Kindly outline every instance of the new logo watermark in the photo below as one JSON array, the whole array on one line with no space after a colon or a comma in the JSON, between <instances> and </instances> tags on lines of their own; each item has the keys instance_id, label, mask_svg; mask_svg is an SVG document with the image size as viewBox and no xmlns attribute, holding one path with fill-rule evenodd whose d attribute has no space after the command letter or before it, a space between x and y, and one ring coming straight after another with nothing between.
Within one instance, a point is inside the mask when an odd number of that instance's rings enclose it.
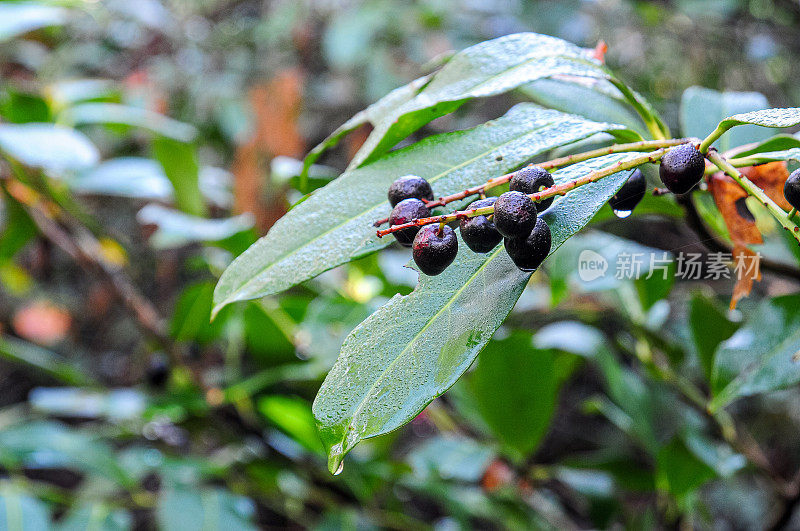
<instances>
[{"instance_id":1,"label":"new logo watermark","mask_svg":"<svg viewBox=\"0 0 800 531\"><path fill-rule=\"evenodd\" d=\"M599 278L604 277L609 265L605 257L594 251L589 249L581 251L578 260L578 274L580 279L584 282L590 282Z\"/></svg>"}]
</instances>

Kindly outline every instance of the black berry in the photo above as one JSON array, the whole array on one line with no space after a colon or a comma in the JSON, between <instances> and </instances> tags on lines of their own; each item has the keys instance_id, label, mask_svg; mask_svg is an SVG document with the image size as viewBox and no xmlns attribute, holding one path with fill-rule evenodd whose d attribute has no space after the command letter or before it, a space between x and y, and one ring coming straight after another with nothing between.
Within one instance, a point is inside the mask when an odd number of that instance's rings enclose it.
<instances>
[{"instance_id":1,"label":"black berry","mask_svg":"<svg viewBox=\"0 0 800 531\"><path fill-rule=\"evenodd\" d=\"M495 226L500 233L505 237L511 238L516 237L527 237L535 225L538 213L535 205L531 199L524 193L517 191L510 191L503 194L496 200L493 221Z\"/></svg>"},{"instance_id":2,"label":"black berry","mask_svg":"<svg viewBox=\"0 0 800 531\"><path fill-rule=\"evenodd\" d=\"M162 388L166 383L169 377L170 370L168 362L165 356L161 354L155 354L150 357L145 375L148 384L155 388Z\"/></svg>"},{"instance_id":3,"label":"black berry","mask_svg":"<svg viewBox=\"0 0 800 531\"><path fill-rule=\"evenodd\" d=\"M477 253L485 253L490 251L501 241L503 237L497 230L493 222L484 215L481 215L470 218L462 218L460 221L460 232L463 240L471 250ZM470 204L466 209L475 209L494 205L497 199L496 197L489 197L489 198L477 200Z\"/></svg>"},{"instance_id":4,"label":"black berry","mask_svg":"<svg viewBox=\"0 0 800 531\"><path fill-rule=\"evenodd\" d=\"M391 184L388 193L388 200L393 207L403 200L410 198L432 201L434 196L432 189L428 181L420 177L413 175L408 175L399 178Z\"/></svg>"},{"instance_id":5,"label":"black berry","mask_svg":"<svg viewBox=\"0 0 800 531\"><path fill-rule=\"evenodd\" d=\"M703 177L705 169L705 158L692 144L683 144L673 148L662 157L659 171L661 180L670 191L676 194L685 194L698 184Z\"/></svg>"},{"instance_id":6,"label":"black berry","mask_svg":"<svg viewBox=\"0 0 800 531\"><path fill-rule=\"evenodd\" d=\"M527 194L532 194L540 191L544 188L552 187L555 183L551 174L545 170L537 166L528 166L515 173L510 182L510 191L518 191ZM548 208L552 203L554 198L552 197L537 202L537 209L541 212Z\"/></svg>"},{"instance_id":7,"label":"black berry","mask_svg":"<svg viewBox=\"0 0 800 531\"><path fill-rule=\"evenodd\" d=\"M800 168L791 173L784 185L784 197L791 206L796 209L800 209Z\"/></svg>"},{"instance_id":8,"label":"black berry","mask_svg":"<svg viewBox=\"0 0 800 531\"><path fill-rule=\"evenodd\" d=\"M635 169L631 174L627 181L613 197L608 202L611 207L616 211L623 212L628 212L632 211L645 195L647 188L646 180L640 169Z\"/></svg>"},{"instance_id":9,"label":"black berry","mask_svg":"<svg viewBox=\"0 0 800 531\"><path fill-rule=\"evenodd\" d=\"M539 267L539 266L549 254L552 243L551 231L543 218L538 218L532 231L526 238L506 238L504 241L505 248L512 260L519 269L523 271L532 271Z\"/></svg>"},{"instance_id":10,"label":"black berry","mask_svg":"<svg viewBox=\"0 0 800 531\"><path fill-rule=\"evenodd\" d=\"M420 199L412 198L401 200L394 208L389 217L389 225L398 225L402 224L430 216L430 211ZM414 238L419 230L419 227L411 227L393 233L398 242L402 245L407 247L411 247Z\"/></svg>"},{"instance_id":11,"label":"black berry","mask_svg":"<svg viewBox=\"0 0 800 531\"><path fill-rule=\"evenodd\" d=\"M453 229L446 225L440 229L439 224L431 224L421 228L414 239L413 244L413 258L420 270L427 275L434 276L443 272L455 259L458 249L457 238Z\"/></svg>"}]
</instances>

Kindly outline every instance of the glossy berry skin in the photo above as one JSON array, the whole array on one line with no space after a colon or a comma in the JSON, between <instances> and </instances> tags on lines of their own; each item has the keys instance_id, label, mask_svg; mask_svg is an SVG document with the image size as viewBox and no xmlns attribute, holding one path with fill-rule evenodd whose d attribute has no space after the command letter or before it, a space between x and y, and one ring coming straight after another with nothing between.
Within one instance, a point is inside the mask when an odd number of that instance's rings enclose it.
<instances>
[{"instance_id":1,"label":"glossy berry skin","mask_svg":"<svg viewBox=\"0 0 800 531\"><path fill-rule=\"evenodd\" d=\"M551 187L555 184L552 175L545 170L537 166L528 166L515 173L510 182L510 191L518 191L527 194L531 194L539 192L543 188L547 188ZM549 207L555 198L551 197L535 203L539 212L543 211Z\"/></svg>"},{"instance_id":2,"label":"glossy berry skin","mask_svg":"<svg viewBox=\"0 0 800 531\"><path fill-rule=\"evenodd\" d=\"M635 169L631 174L627 181L613 197L607 202L614 210L622 212L631 212L644 197L647 189L647 184L645 178L640 169Z\"/></svg>"},{"instance_id":3,"label":"glossy berry skin","mask_svg":"<svg viewBox=\"0 0 800 531\"><path fill-rule=\"evenodd\" d=\"M413 242L413 258L420 270L426 275L433 276L440 274L454 261L458 251L458 244L456 235L452 228L446 225L442 228L441 233L439 224L430 224L422 227L416 235Z\"/></svg>"},{"instance_id":4,"label":"glossy berry skin","mask_svg":"<svg viewBox=\"0 0 800 531\"><path fill-rule=\"evenodd\" d=\"M698 184L703 177L705 169L705 158L692 144L683 144L673 148L662 157L659 171L660 177L665 186L674 194L685 194Z\"/></svg>"},{"instance_id":5,"label":"glossy berry skin","mask_svg":"<svg viewBox=\"0 0 800 531\"><path fill-rule=\"evenodd\" d=\"M430 216L430 211L421 200L414 198L410 198L399 202L392 211L388 219L390 225L398 225L402 224ZM419 227L411 227L393 233L397 241L402 245L406 247L411 247L415 236L419 230Z\"/></svg>"},{"instance_id":6,"label":"glossy berry skin","mask_svg":"<svg viewBox=\"0 0 800 531\"><path fill-rule=\"evenodd\" d=\"M461 236L464 241L473 252L480 253L485 253L490 251L501 241L503 237L497 230L493 222L484 215L468 218L462 218L459 223ZM467 209L475 209L494 205L497 199L495 196L475 201L468 206Z\"/></svg>"},{"instance_id":7,"label":"glossy berry skin","mask_svg":"<svg viewBox=\"0 0 800 531\"><path fill-rule=\"evenodd\" d=\"M531 199L524 193L517 191L510 191L503 194L496 200L493 221L496 228L506 238L527 237L535 225L538 213L535 205Z\"/></svg>"},{"instance_id":8,"label":"glossy berry skin","mask_svg":"<svg viewBox=\"0 0 800 531\"><path fill-rule=\"evenodd\" d=\"M550 252L552 241L551 231L543 218L538 218L532 231L526 238L506 238L504 241L505 248L512 260L519 269L523 271L533 271L538 268Z\"/></svg>"},{"instance_id":9,"label":"glossy berry skin","mask_svg":"<svg viewBox=\"0 0 800 531\"><path fill-rule=\"evenodd\" d=\"M388 199L393 208L401 201L410 198L415 198L423 200L432 201L434 197L432 189L428 181L420 177L413 175L408 175L399 178L393 182L388 191Z\"/></svg>"},{"instance_id":10,"label":"glossy berry skin","mask_svg":"<svg viewBox=\"0 0 800 531\"><path fill-rule=\"evenodd\" d=\"M791 173L784 186L784 197L791 206L796 209L800 209L800 168Z\"/></svg>"}]
</instances>

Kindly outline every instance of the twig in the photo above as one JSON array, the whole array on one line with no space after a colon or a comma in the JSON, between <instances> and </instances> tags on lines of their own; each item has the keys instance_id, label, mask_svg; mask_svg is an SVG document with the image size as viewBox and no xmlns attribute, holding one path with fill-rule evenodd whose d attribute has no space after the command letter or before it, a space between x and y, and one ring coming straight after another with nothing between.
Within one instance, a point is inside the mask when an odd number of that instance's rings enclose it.
<instances>
[{"instance_id":1,"label":"twig","mask_svg":"<svg viewBox=\"0 0 800 531\"><path fill-rule=\"evenodd\" d=\"M778 205L760 188L751 181L712 147L705 156L721 170L732 178L750 195L762 202L769 212L776 218L783 228L790 232L795 239L800 243L800 228L796 224L792 222L786 212Z\"/></svg>"},{"instance_id":2,"label":"twig","mask_svg":"<svg viewBox=\"0 0 800 531\"><path fill-rule=\"evenodd\" d=\"M580 153L572 154L536 164L532 164L526 167L537 166L546 170L555 169L606 155L618 153L647 151L654 149L674 146L697 140L689 138L682 139L650 140L621 144L617 144ZM425 202L427 207L431 209L436 207L443 206L452 202L466 198L472 195L482 195L488 190L510 181L522 169L489 179L486 183L469 188L457 193L441 197L436 200ZM374 226L378 227L388 222L388 218L384 218L375 222Z\"/></svg>"},{"instance_id":3,"label":"twig","mask_svg":"<svg viewBox=\"0 0 800 531\"><path fill-rule=\"evenodd\" d=\"M591 172L577 179L548 188L539 192L527 195L535 202L555 196L564 195L570 191L581 186L595 182L603 178L628 169L634 168L649 162L657 162L670 148L662 148L649 153L618 162L601 170ZM376 231L379 238L394 232L416 226L421 226L433 223L448 223L459 219L491 214L495 211L493 206L456 211L450 214L418 219L404 224L394 225L387 229Z\"/></svg>"}]
</instances>

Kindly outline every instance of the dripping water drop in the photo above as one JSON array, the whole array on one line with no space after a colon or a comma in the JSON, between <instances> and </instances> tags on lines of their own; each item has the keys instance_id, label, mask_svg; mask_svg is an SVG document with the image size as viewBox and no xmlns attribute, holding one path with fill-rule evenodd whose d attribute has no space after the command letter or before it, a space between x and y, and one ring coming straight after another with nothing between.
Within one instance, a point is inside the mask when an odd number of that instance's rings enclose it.
<instances>
[{"instance_id":1,"label":"dripping water drop","mask_svg":"<svg viewBox=\"0 0 800 531\"><path fill-rule=\"evenodd\" d=\"M336 471L335 471L333 475L336 476L340 475L343 471L344 466L344 462L342 461Z\"/></svg>"},{"instance_id":2,"label":"dripping water drop","mask_svg":"<svg viewBox=\"0 0 800 531\"><path fill-rule=\"evenodd\" d=\"M626 218L630 216L632 212L631 210L618 210L614 209L613 212L618 218L622 219Z\"/></svg>"}]
</instances>

